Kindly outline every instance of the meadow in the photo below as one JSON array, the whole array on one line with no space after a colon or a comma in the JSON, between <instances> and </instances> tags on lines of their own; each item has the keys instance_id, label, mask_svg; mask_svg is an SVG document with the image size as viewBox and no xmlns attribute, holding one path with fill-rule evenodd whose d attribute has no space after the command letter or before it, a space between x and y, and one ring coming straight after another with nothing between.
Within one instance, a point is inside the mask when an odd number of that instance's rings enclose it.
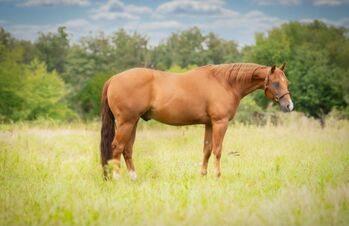
<instances>
[{"instance_id":1,"label":"meadow","mask_svg":"<svg viewBox=\"0 0 349 226\"><path fill-rule=\"evenodd\" d=\"M0 225L349 225L349 121L329 120L325 128L321 129L318 123L311 120L290 115L290 120L278 126L267 125L258 127L250 125L234 124L230 125L225 138L222 157L222 176L218 180L214 175L213 158L210 159L208 175L203 178L200 174L204 128L200 126L174 127L142 122L139 127L134 150L134 160L138 177L137 181L131 181L127 174L124 162L122 162L121 177L118 181L103 181L99 158L99 123L58 124L54 123L21 123L0 125Z\"/></svg>"}]
</instances>

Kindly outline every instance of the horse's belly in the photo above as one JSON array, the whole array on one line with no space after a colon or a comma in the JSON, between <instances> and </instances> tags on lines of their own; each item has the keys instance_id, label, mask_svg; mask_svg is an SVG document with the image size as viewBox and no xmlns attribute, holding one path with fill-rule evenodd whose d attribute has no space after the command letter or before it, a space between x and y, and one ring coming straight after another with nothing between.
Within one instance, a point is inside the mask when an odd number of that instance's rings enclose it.
<instances>
[{"instance_id":1,"label":"horse's belly","mask_svg":"<svg viewBox=\"0 0 349 226\"><path fill-rule=\"evenodd\" d=\"M182 125L201 124L205 124L209 122L209 118L205 110L206 109L203 109L199 106L192 106L185 104L181 104L177 105L173 104L173 105L166 107L161 107L157 108L155 105L151 110L150 114L152 119L166 124L175 125Z\"/></svg>"}]
</instances>

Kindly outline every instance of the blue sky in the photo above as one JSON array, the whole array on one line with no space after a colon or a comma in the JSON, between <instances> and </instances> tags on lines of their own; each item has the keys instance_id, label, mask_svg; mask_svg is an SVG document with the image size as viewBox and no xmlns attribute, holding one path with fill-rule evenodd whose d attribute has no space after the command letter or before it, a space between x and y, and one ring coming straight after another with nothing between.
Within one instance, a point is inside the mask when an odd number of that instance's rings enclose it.
<instances>
[{"instance_id":1,"label":"blue sky","mask_svg":"<svg viewBox=\"0 0 349 226\"><path fill-rule=\"evenodd\" d=\"M54 32L58 26L66 26L71 40L75 41L90 33L94 34L100 31L109 34L122 27L129 31L136 31L148 37L151 44L155 45L166 38L173 32L181 31L193 26L199 27L205 34L211 31L226 39L232 39L238 42L240 46L254 43L254 33L259 32L265 32L285 22L297 20L304 22L308 22L315 19L319 19L331 25L349 27L349 0L247 0L239 1L217 0L156 0L150 1L142 0L105 0L101 1L85 0L0 0L0 25L16 37L22 39L35 40L40 32Z\"/></svg>"}]
</instances>

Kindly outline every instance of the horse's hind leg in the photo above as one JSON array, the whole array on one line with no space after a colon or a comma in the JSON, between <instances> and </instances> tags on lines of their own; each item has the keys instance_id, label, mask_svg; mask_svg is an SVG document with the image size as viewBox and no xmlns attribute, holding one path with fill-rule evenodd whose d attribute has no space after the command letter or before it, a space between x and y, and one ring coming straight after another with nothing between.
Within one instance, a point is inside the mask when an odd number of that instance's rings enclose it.
<instances>
[{"instance_id":1,"label":"horse's hind leg","mask_svg":"<svg viewBox=\"0 0 349 226\"><path fill-rule=\"evenodd\" d=\"M205 125L205 130L204 143L204 147L203 151L204 155L202 165L201 173L204 177L207 173L207 168L209 159L211 155L212 149L212 125L208 124L209 125Z\"/></svg>"},{"instance_id":2,"label":"horse's hind leg","mask_svg":"<svg viewBox=\"0 0 349 226\"><path fill-rule=\"evenodd\" d=\"M117 125L117 129L116 134L112 143L113 154L113 158L115 162L115 168L113 173L113 177L117 180L120 176L120 162L121 154L123 153L126 146L132 136L132 132L134 127L137 120L127 121L118 120Z\"/></svg>"},{"instance_id":3,"label":"horse's hind leg","mask_svg":"<svg viewBox=\"0 0 349 226\"><path fill-rule=\"evenodd\" d=\"M129 172L129 175L132 180L136 180L137 179L137 175L135 171L135 169L132 158L133 148L134 140L135 142L136 130L138 121L137 121L134 126L132 132L130 139L126 146L124 152L123 150L123 154L127 168Z\"/></svg>"}]
</instances>

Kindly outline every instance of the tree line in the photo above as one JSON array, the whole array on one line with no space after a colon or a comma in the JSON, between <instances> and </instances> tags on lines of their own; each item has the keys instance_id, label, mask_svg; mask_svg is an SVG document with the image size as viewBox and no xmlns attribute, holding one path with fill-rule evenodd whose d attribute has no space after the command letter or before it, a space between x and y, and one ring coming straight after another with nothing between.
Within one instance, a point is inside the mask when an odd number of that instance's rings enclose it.
<instances>
[{"instance_id":1,"label":"tree line","mask_svg":"<svg viewBox=\"0 0 349 226\"><path fill-rule=\"evenodd\" d=\"M99 117L101 91L103 84L110 76L127 69L135 67L146 67L170 71L181 72L201 65L242 62L251 62L267 65L287 63L286 73L290 81L290 87L297 110L316 118L322 119L330 112L335 109L344 117L349 117L349 85L348 66L349 52L348 29L330 26L318 21L310 23L290 22L272 30L266 35L260 33L256 34L256 43L239 50L237 41L223 39L214 33L204 34L196 27L172 34L156 46L149 46L149 38L136 32L130 33L120 29L108 36L103 33L85 36L77 42L71 42L64 27L59 27L55 33L40 33L37 40L33 42L14 38L6 29L0 28L0 121L34 120L44 118L59 120L91 119ZM268 106L268 101L262 96L264 92L257 92L246 101L247 105L243 108L252 111L260 111Z\"/></svg>"}]
</instances>

